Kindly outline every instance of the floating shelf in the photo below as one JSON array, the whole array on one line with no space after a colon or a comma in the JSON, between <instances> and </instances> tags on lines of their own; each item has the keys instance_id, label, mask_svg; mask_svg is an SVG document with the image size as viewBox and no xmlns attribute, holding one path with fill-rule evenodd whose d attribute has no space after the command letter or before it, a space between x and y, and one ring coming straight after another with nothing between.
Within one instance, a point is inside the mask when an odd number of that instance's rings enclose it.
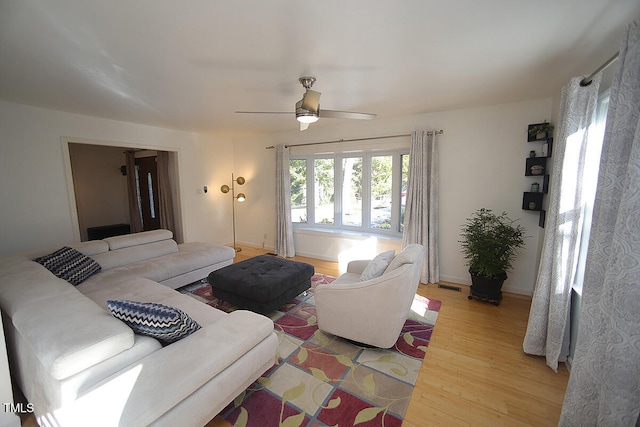
<instances>
[{"instance_id":1,"label":"floating shelf","mask_svg":"<svg viewBox=\"0 0 640 427\"><path fill-rule=\"evenodd\" d=\"M543 192L524 192L523 195L522 209L532 211L542 211L543 196Z\"/></svg>"},{"instance_id":2,"label":"floating shelf","mask_svg":"<svg viewBox=\"0 0 640 427\"><path fill-rule=\"evenodd\" d=\"M548 170L547 159L552 156L553 136L549 133L542 133L535 135L530 135L529 130L536 126L543 123L528 124L527 135L527 141L530 143L541 143L540 150L531 150L531 154L535 154L535 157L530 157L526 158L525 167L525 176L537 178L542 178L542 182L535 180L531 182L541 184L540 188L537 186L531 189L540 189L540 191L533 191L523 192L522 209L528 211L539 212L539 227L545 228L546 212L543 208L544 198L549 190L550 177Z\"/></svg>"}]
</instances>

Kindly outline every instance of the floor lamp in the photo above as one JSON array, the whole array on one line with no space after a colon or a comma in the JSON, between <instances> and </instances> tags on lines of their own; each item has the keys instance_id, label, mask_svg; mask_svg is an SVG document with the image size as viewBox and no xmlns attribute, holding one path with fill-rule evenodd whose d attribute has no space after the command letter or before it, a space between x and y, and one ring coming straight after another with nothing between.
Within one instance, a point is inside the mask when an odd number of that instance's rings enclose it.
<instances>
[{"instance_id":1,"label":"floor lamp","mask_svg":"<svg viewBox=\"0 0 640 427\"><path fill-rule=\"evenodd\" d=\"M240 252L242 250L236 246L236 238L235 215L235 204L236 200L239 202L243 202L247 199L244 193L235 194L235 183L242 185L246 182L244 177L240 177L234 178L234 174L232 172L232 183L230 188L228 185L221 185L221 192L227 194L230 190L232 194L232 209L233 231L233 247L236 252Z\"/></svg>"}]
</instances>

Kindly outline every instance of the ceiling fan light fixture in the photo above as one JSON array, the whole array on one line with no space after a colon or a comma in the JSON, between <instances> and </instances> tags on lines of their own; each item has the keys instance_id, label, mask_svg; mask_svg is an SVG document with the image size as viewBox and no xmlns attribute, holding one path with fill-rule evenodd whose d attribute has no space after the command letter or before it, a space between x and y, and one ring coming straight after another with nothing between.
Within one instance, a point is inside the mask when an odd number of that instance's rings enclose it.
<instances>
[{"instance_id":1,"label":"ceiling fan light fixture","mask_svg":"<svg viewBox=\"0 0 640 427\"><path fill-rule=\"evenodd\" d=\"M311 112L308 112L304 113L296 113L296 118L299 122L304 123L313 123L317 121L318 121L318 116Z\"/></svg>"}]
</instances>

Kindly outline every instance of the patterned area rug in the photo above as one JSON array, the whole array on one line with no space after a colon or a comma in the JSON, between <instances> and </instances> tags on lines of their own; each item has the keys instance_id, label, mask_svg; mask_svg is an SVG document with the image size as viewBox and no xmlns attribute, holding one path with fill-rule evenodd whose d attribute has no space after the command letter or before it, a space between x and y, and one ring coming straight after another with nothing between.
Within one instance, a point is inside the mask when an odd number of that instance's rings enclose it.
<instances>
[{"instance_id":1,"label":"patterned area rug","mask_svg":"<svg viewBox=\"0 0 640 427\"><path fill-rule=\"evenodd\" d=\"M300 426L400 426L432 334L441 302L416 295L411 313L394 347L388 350L364 347L321 331L317 327L313 290L319 283L331 283L335 278L316 273L312 279L312 289L270 315L279 339L279 351L277 363L222 411L220 416L235 426L277 427ZM201 283L182 288L181 291L224 311L233 311L235 307L218 301L212 296L209 284Z\"/></svg>"}]
</instances>

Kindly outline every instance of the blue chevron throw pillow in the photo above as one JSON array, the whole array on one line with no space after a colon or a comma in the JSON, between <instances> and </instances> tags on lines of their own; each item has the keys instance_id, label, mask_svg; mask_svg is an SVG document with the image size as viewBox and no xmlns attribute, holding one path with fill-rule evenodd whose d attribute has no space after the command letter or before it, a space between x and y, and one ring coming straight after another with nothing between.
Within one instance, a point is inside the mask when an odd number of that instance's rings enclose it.
<instances>
[{"instance_id":1,"label":"blue chevron throw pillow","mask_svg":"<svg viewBox=\"0 0 640 427\"><path fill-rule=\"evenodd\" d=\"M93 259L72 248L66 246L52 253L35 259L34 261L41 264L59 278L63 279L76 286L95 274L101 271L101 266Z\"/></svg>"},{"instance_id":2,"label":"blue chevron throw pillow","mask_svg":"<svg viewBox=\"0 0 640 427\"><path fill-rule=\"evenodd\" d=\"M189 316L180 309L157 303L152 303L138 302L126 300L107 300L107 306L113 316L123 321L138 334L152 337L157 339L164 345L175 342L187 336L201 328L201 326Z\"/></svg>"}]
</instances>

